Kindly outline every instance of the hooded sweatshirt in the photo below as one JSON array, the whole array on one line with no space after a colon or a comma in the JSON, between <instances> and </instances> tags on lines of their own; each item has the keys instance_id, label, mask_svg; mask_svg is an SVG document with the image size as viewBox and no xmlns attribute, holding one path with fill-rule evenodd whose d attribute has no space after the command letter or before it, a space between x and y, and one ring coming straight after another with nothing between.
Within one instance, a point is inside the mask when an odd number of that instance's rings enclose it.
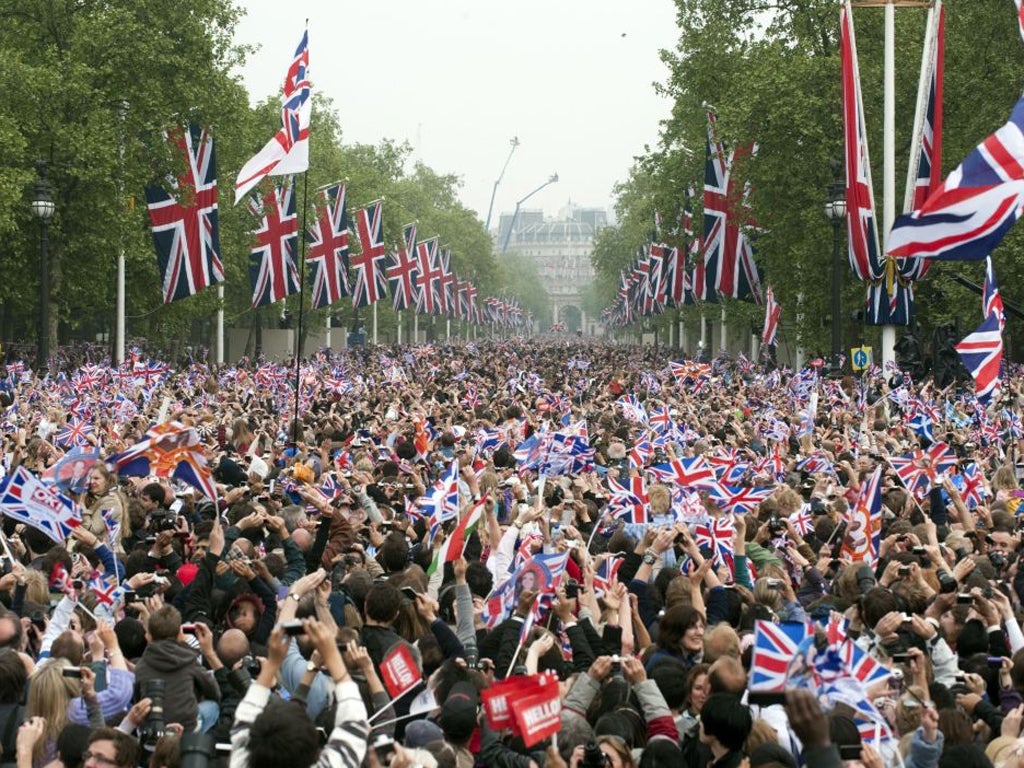
<instances>
[{"instance_id":1,"label":"hooded sweatshirt","mask_svg":"<svg viewBox=\"0 0 1024 768\"><path fill-rule=\"evenodd\" d=\"M198 694L207 699L220 702L220 690L213 676L198 664L196 651L172 638L154 642L147 646L135 669L136 686L137 690L136 700L147 695L147 683L157 679L165 682L164 703L164 723L181 723L186 733L195 729L197 722Z\"/></svg>"}]
</instances>

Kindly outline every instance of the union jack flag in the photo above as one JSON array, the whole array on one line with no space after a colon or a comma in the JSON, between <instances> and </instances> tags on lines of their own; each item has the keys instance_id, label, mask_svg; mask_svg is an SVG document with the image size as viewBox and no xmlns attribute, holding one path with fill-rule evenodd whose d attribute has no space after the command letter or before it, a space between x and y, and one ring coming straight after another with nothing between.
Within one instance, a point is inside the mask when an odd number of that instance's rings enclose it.
<instances>
[{"instance_id":1,"label":"union jack flag","mask_svg":"<svg viewBox=\"0 0 1024 768\"><path fill-rule=\"evenodd\" d=\"M58 562L52 568L49 582L51 589L67 596L72 600L76 600L76 591L74 585L74 581L71 576L64 567L62 563Z\"/></svg>"},{"instance_id":2,"label":"union jack flag","mask_svg":"<svg viewBox=\"0 0 1024 768\"><path fill-rule=\"evenodd\" d=\"M105 606L112 606L119 597L123 595L123 591L119 586L115 580L110 580L108 576L95 572L86 585L95 596L98 603Z\"/></svg>"},{"instance_id":3,"label":"union jack flag","mask_svg":"<svg viewBox=\"0 0 1024 768\"><path fill-rule=\"evenodd\" d=\"M842 548L843 554L855 562L862 561L872 565L877 561L880 546L882 517L881 508L881 487L882 465L875 469L868 481L863 484L856 502L847 513L848 526Z\"/></svg>"},{"instance_id":4,"label":"union jack flag","mask_svg":"<svg viewBox=\"0 0 1024 768\"><path fill-rule=\"evenodd\" d=\"M218 195L213 137L204 129L189 125L188 130L178 129L166 135L167 141L178 148L184 159L184 172L176 178L169 177L170 192L159 186L146 187L147 207L154 244L163 281L163 300L167 303L194 295L204 288L224 281L224 271L220 256L218 216Z\"/></svg>"},{"instance_id":5,"label":"union jack flag","mask_svg":"<svg viewBox=\"0 0 1024 768\"><path fill-rule=\"evenodd\" d=\"M645 524L649 522L649 501L644 480L642 477L629 478L625 484L621 484L609 476L607 480L611 496L607 510L617 518L633 524Z\"/></svg>"},{"instance_id":6,"label":"union jack flag","mask_svg":"<svg viewBox=\"0 0 1024 768\"><path fill-rule=\"evenodd\" d=\"M994 273L994 268L990 255L986 260L986 270L983 294L983 315L986 319L991 315L995 314L999 321L999 328L1000 332L1005 329L1006 319L1004 306Z\"/></svg>"},{"instance_id":7,"label":"union jack flag","mask_svg":"<svg viewBox=\"0 0 1024 768\"><path fill-rule=\"evenodd\" d=\"M361 248L361 253L351 258L356 274L353 290L353 304L358 307L370 306L384 297L387 285L384 263L387 259L383 237L382 208L382 200L376 200L357 213L357 226Z\"/></svg>"},{"instance_id":8,"label":"union jack flag","mask_svg":"<svg viewBox=\"0 0 1024 768\"><path fill-rule=\"evenodd\" d=\"M270 141L240 169L235 185L235 205L267 175L290 175L308 170L308 153L310 122L312 106L311 85L308 73L309 61L308 30L304 30L301 40L295 51L284 82L281 110L281 127Z\"/></svg>"},{"instance_id":9,"label":"union jack flag","mask_svg":"<svg viewBox=\"0 0 1024 768\"><path fill-rule=\"evenodd\" d=\"M715 281L713 291L716 295L738 298L759 294L760 280L753 262L752 246L741 225L742 212L739 198L743 195L737 188L733 174L735 164L756 151L754 145L741 146L728 155L723 144L716 136L716 118L713 110L708 110L708 122L703 203L704 211L704 301L713 289L707 284L709 277Z\"/></svg>"},{"instance_id":10,"label":"union jack flag","mask_svg":"<svg viewBox=\"0 0 1024 768\"><path fill-rule=\"evenodd\" d=\"M753 487L741 486L733 486L718 484L709 489L709 496L713 502L723 510L740 514L749 513L755 511L758 505L770 497L774 491L774 486Z\"/></svg>"},{"instance_id":11,"label":"union jack flag","mask_svg":"<svg viewBox=\"0 0 1024 768\"><path fill-rule=\"evenodd\" d=\"M321 190L318 195L319 201L316 207L316 219L306 232L306 239L309 246L306 261L313 269L312 307L317 308L326 307L351 294L348 282L349 252L349 226L345 208L346 191L344 184L338 183Z\"/></svg>"},{"instance_id":12,"label":"union jack flag","mask_svg":"<svg viewBox=\"0 0 1024 768\"><path fill-rule=\"evenodd\" d=\"M723 516L695 526L693 530L694 541L701 550L710 551L715 567L725 565L732 573L734 568L734 555L733 540L735 529L731 516Z\"/></svg>"},{"instance_id":13,"label":"union jack flag","mask_svg":"<svg viewBox=\"0 0 1024 768\"><path fill-rule=\"evenodd\" d=\"M602 595L614 586L617 581L617 574L625 558L615 556L606 557L595 569L594 580L594 590L597 595Z\"/></svg>"},{"instance_id":14,"label":"union jack flag","mask_svg":"<svg viewBox=\"0 0 1024 768\"><path fill-rule=\"evenodd\" d=\"M444 315L451 315L453 310L452 286L457 279L451 271L451 250L447 246L439 250L437 263L440 271L438 278L438 298L439 302L438 313Z\"/></svg>"},{"instance_id":15,"label":"union jack flag","mask_svg":"<svg viewBox=\"0 0 1024 768\"><path fill-rule=\"evenodd\" d=\"M0 512L10 519L38 529L56 543L64 543L73 528L81 524L81 512L77 505L70 499L44 483L23 466L18 466L0 482Z\"/></svg>"},{"instance_id":16,"label":"union jack flag","mask_svg":"<svg viewBox=\"0 0 1024 768\"><path fill-rule=\"evenodd\" d=\"M622 412L623 417L630 421L641 423L647 423L647 414L641 402L635 395L628 394L620 397L615 403L616 407Z\"/></svg>"},{"instance_id":17,"label":"union jack flag","mask_svg":"<svg viewBox=\"0 0 1024 768\"><path fill-rule=\"evenodd\" d=\"M972 462L963 467L963 471L960 476L960 492L964 502L968 509L973 509L981 505L988 494L984 484L984 477L976 463Z\"/></svg>"},{"instance_id":18,"label":"union jack flag","mask_svg":"<svg viewBox=\"0 0 1024 768\"><path fill-rule=\"evenodd\" d=\"M849 261L856 277L864 282L876 279L883 273L875 217L874 195L872 185L855 38L850 3L846 0L841 12L841 49L846 192L846 213L848 236Z\"/></svg>"},{"instance_id":19,"label":"union jack flag","mask_svg":"<svg viewBox=\"0 0 1024 768\"><path fill-rule=\"evenodd\" d=\"M992 312L977 329L956 345L956 349L975 381L975 394L980 403L987 404L998 394L1000 370L1002 360L1003 344L999 316Z\"/></svg>"},{"instance_id":20,"label":"union jack flag","mask_svg":"<svg viewBox=\"0 0 1024 768\"><path fill-rule=\"evenodd\" d=\"M57 446L64 448L87 446L90 442L89 438L94 432L93 425L83 418L71 416L67 421L54 435L54 441Z\"/></svg>"},{"instance_id":21,"label":"union jack flag","mask_svg":"<svg viewBox=\"0 0 1024 768\"><path fill-rule=\"evenodd\" d=\"M161 477L175 477L192 486L216 503L217 491L203 452L201 442L195 429L176 422L167 422L149 430L143 440L122 453L110 459L118 474L136 476L155 475Z\"/></svg>"},{"instance_id":22,"label":"union jack flag","mask_svg":"<svg viewBox=\"0 0 1024 768\"><path fill-rule=\"evenodd\" d=\"M1022 5L1022 0L1015 0L1017 11L1019 29L1021 34L1022 38L1024 38L1024 5Z\"/></svg>"},{"instance_id":23,"label":"union jack flag","mask_svg":"<svg viewBox=\"0 0 1024 768\"><path fill-rule=\"evenodd\" d=\"M808 628L806 624L797 622L785 622L777 624L769 621L759 620L755 622L755 637L751 661L749 687L752 692L772 693L781 692L786 688L791 663L798 655L800 646L807 636Z\"/></svg>"},{"instance_id":24,"label":"union jack flag","mask_svg":"<svg viewBox=\"0 0 1024 768\"><path fill-rule=\"evenodd\" d=\"M421 313L432 314L436 312L439 283L442 272L438 265L438 239L434 237L416 244L416 253L418 265L416 280L416 311Z\"/></svg>"},{"instance_id":25,"label":"union jack flag","mask_svg":"<svg viewBox=\"0 0 1024 768\"><path fill-rule=\"evenodd\" d=\"M891 457L889 461L906 487L916 498L920 499L927 495L933 484L938 481L938 476L957 464L956 457L946 443L938 441L925 450L918 450L908 454Z\"/></svg>"},{"instance_id":26,"label":"union jack flag","mask_svg":"<svg viewBox=\"0 0 1024 768\"><path fill-rule=\"evenodd\" d=\"M654 455L655 451L649 439L645 436L642 436L637 439L628 455L631 466L635 468L642 468Z\"/></svg>"},{"instance_id":27,"label":"union jack flag","mask_svg":"<svg viewBox=\"0 0 1024 768\"><path fill-rule=\"evenodd\" d=\"M781 307L775 299L773 289L770 285L766 291L765 310L765 317L764 326L762 334L762 343L768 346L776 346L778 342L778 333L782 311Z\"/></svg>"},{"instance_id":28,"label":"union jack flag","mask_svg":"<svg viewBox=\"0 0 1024 768\"><path fill-rule=\"evenodd\" d=\"M417 289L418 261L416 251L416 236L417 226L415 222L404 226L403 242L396 253L392 255L392 262L386 271L393 303L393 308L397 311L405 310L416 303Z\"/></svg>"},{"instance_id":29,"label":"union jack flag","mask_svg":"<svg viewBox=\"0 0 1024 768\"><path fill-rule=\"evenodd\" d=\"M300 291L299 278L294 258L298 229L293 181L289 179L280 185L275 185L268 190L261 201L255 197L250 199L250 211L260 219L260 225L254 234L256 242L251 250L249 274L253 290L252 308L269 305Z\"/></svg>"},{"instance_id":30,"label":"union jack flag","mask_svg":"<svg viewBox=\"0 0 1024 768\"><path fill-rule=\"evenodd\" d=\"M673 428L673 422L670 409L668 405L661 405L651 411L649 415L648 423L650 427L662 435Z\"/></svg>"},{"instance_id":31,"label":"union jack flag","mask_svg":"<svg viewBox=\"0 0 1024 768\"><path fill-rule=\"evenodd\" d=\"M809 505L805 504L789 516L789 521L797 532L802 536L806 536L813 532L814 528L814 520Z\"/></svg>"},{"instance_id":32,"label":"union jack flag","mask_svg":"<svg viewBox=\"0 0 1024 768\"><path fill-rule=\"evenodd\" d=\"M897 218L887 241L888 252L894 256L951 260L976 260L984 258L992 252L1019 217L1024 197L1024 121L1024 97L1015 106L1008 122L978 145L930 196L921 209Z\"/></svg>"}]
</instances>

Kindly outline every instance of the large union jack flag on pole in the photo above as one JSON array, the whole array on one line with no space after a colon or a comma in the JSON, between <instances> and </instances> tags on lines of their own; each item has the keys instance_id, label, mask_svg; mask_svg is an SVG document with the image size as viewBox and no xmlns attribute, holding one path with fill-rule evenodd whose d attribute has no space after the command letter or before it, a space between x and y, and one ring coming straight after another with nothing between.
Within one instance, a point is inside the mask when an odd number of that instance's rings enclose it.
<instances>
[{"instance_id":1,"label":"large union jack flag on pole","mask_svg":"<svg viewBox=\"0 0 1024 768\"><path fill-rule=\"evenodd\" d=\"M704 210L704 296L698 297L708 301L711 294L736 298L757 295L759 282L750 241L740 225L743 215L741 193L735 185L733 167L736 162L753 154L754 146L741 146L729 155L716 134L716 119L713 110L709 109L703 202Z\"/></svg>"},{"instance_id":2,"label":"large union jack flag on pole","mask_svg":"<svg viewBox=\"0 0 1024 768\"><path fill-rule=\"evenodd\" d=\"M272 139L240 169L235 185L235 205L267 175L291 175L309 170L308 147L312 105L311 86L308 70L309 65L308 30L304 30L303 35L295 52L284 82L281 110L281 127Z\"/></svg>"},{"instance_id":3,"label":"large union jack flag on pole","mask_svg":"<svg viewBox=\"0 0 1024 768\"><path fill-rule=\"evenodd\" d=\"M437 255L438 247L438 238L434 237L417 244L416 249L418 265L417 275L416 312L431 314L436 313L438 288L442 272L439 267Z\"/></svg>"},{"instance_id":4,"label":"large union jack flag on pole","mask_svg":"<svg viewBox=\"0 0 1024 768\"><path fill-rule=\"evenodd\" d=\"M253 308L268 305L300 291L300 284L294 258L297 237L297 219L295 205L294 186L291 179L287 179L281 186L275 185L263 195L262 202L255 198L250 199L250 211L262 221L254 234L256 241L251 251L250 279L253 287Z\"/></svg>"},{"instance_id":5,"label":"large union jack flag on pole","mask_svg":"<svg viewBox=\"0 0 1024 768\"><path fill-rule=\"evenodd\" d=\"M1024 97L1015 106L1008 122L978 145L929 198L921 209L897 218L887 242L888 252L894 256L954 260L979 260L988 256L1019 217L1024 198Z\"/></svg>"},{"instance_id":6,"label":"large union jack flag on pole","mask_svg":"<svg viewBox=\"0 0 1024 768\"><path fill-rule=\"evenodd\" d=\"M328 306L351 294L348 282L349 250L349 236L348 221L345 209L345 185L339 183L320 190L316 207L316 218L305 234L309 248L306 259L313 269L312 307L317 308Z\"/></svg>"},{"instance_id":7,"label":"large union jack flag on pole","mask_svg":"<svg viewBox=\"0 0 1024 768\"><path fill-rule=\"evenodd\" d=\"M180 176L168 178L170 192L159 186L146 187L147 205L153 239L162 276L163 300L167 303L194 295L207 286L224 281L224 271L220 256L218 214L218 195L213 137L204 129L189 125L188 130L178 129L168 134L167 139L183 155L184 169Z\"/></svg>"},{"instance_id":8,"label":"large union jack flag on pole","mask_svg":"<svg viewBox=\"0 0 1024 768\"><path fill-rule=\"evenodd\" d=\"M856 48L851 7L848 0L841 10L841 54L846 190L846 213L848 236L848 251L851 267L858 280L867 281L880 277L883 270L875 218L875 209Z\"/></svg>"},{"instance_id":9,"label":"large union jack flag on pole","mask_svg":"<svg viewBox=\"0 0 1024 768\"><path fill-rule=\"evenodd\" d=\"M765 317L764 326L762 334L762 343L766 345L773 346L777 345L778 337L778 333L782 311L781 307L775 299L773 289L770 285L767 289L765 305Z\"/></svg>"},{"instance_id":10,"label":"large union jack flag on pole","mask_svg":"<svg viewBox=\"0 0 1024 768\"><path fill-rule=\"evenodd\" d=\"M393 303L393 308L397 311L404 310L415 304L417 289L416 280L418 272L418 262L416 254L416 238L417 226L415 222L404 226L403 242L396 253L391 256L392 261L386 272Z\"/></svg>"},{"instance_id":11,"label":"large union jack flag on pole","mask_svg":"<svg viewBox=\"0 0 1024 768\"><path fill-rule=\"evenodd\" d=\"M357 212L357 228L362 251L351 259L356 272L353 288L353 304L358 307L364 307L375 303L385 296L387 284L385 262L388 258L385 251L382 216L382 200L376 200Z\"/></svg>"}]
</instances>

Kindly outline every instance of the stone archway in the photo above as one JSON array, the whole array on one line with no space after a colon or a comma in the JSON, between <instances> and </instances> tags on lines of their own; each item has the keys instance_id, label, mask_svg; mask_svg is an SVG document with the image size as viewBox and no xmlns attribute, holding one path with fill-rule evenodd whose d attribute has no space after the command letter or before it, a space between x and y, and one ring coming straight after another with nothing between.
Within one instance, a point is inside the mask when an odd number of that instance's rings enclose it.
<instances>
[{"instance_id":1,"label":"stone archway","mask_svg":"<svg viewBox=\"0 0 1024 768\"><path fill-rule=\"evenodd\" d=\"M583 312L576 306L572 304L562 307L559 313L560 321L565 323L567 331L575 333L582 330L583 324Z\"/></svg>"}]
</instances>

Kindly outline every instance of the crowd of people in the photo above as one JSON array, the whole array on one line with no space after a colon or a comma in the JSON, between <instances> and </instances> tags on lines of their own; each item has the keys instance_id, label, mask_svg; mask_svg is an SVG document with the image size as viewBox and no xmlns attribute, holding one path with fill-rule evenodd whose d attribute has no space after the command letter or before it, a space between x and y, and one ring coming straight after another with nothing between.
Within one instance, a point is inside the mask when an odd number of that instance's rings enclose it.
<instances>
[{"instance_id":1,"label":"crowd of people","mask_svg":"<svg viewBox=\"0 0 1024 768\"><path fill-rule=\"evenodd\" d=\"M830 378L818 370L766 369L742 358L698 363L667 350L581 341L508 339L443 346L364 348L316 355L296 369L257 359L216 371L194 362L176 368L140 358L118 368L99 360L65 360L44 374L12 361L0 367L0 477L25 469L72 500L76 517L61 534L27 522L14 494L0 490L4 551L0 599L0 766L86 768L241 766L573 768L749 768L1016 767L1024 750L1024 647L1018 475L1022 401L1011 378L997 400L981 405L967 386L941 389L893 370ZM553 693L543 708L555 721L538 739L521 711L503 719L492 694L519 678ZM190 475L156 452L143 474L123 458L162 429L189 435ZM773 626L795 638L793 648L771 641ZM404 682L395 660L412 666ZM183 482L210 472L212 483Z\"/></svg>"}]
</instances>

